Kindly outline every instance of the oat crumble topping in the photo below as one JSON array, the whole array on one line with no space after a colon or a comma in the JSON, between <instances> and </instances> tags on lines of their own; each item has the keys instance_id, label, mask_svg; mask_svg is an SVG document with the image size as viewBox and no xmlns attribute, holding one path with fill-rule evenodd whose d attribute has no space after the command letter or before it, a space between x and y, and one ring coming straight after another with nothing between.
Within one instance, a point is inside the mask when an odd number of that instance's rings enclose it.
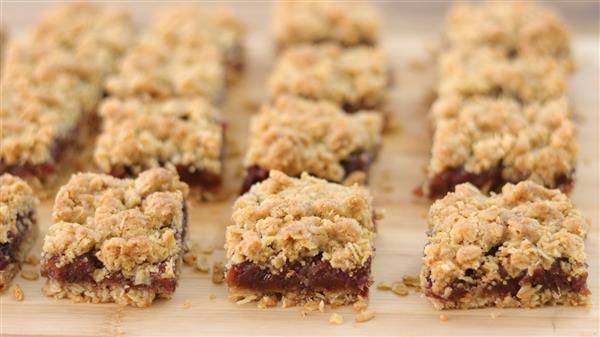
<instances>
[{"instance_id":1,"label":"oat crumble topping","mask_svg":"<svg viewBox=\"0 0 600 337\"><path fill-rule=\"evenodd\" d=\"M303 173L300 178L291 178L278 171L271 171L268 179L255 185L234 204L232 217L235 225L228 226L226 232L226 250L229 266L247 261L270 268L272 273L280 272L286 263L298 261L321 254L323 260L328 261L332 267L347 270L361 266L372 257L375 225L373 221L372 197L364 187L356 186L348 187L328 182Z\"/></svg>"},{"instance_id":2,"label":"oat crumble topping","mask_svg":"<svg viewBox=\"0 0 600 337\"><path fill-rule=\"evenodd\" d=\"M502 178L506 181L516 182L527 178L550 187L554 187L556 178L562 175L568 176L575 167L577 148L575 140L575 127L570 117L570 108L565 97L543 103L534 103L523 106L514 100L507 98L500 99L480 97L469 99L462 99L455 97L447 97L439 100L434 106L432 110L436 124L432 149L432 156L428 170L430 178L448 168L463 166L467 172L479 173L495 167L501 162L502 168Z\"/></svg>"},{"instance_id":3,"label":"oat crumble topping","mask_svg":"<svg viewBox=\"0 0 600 337\"><path fill-rule=\"evenodd\" d=\"M379 41L380 21L376 9L364 3L340 2L296 2L286 1L276 3L273 26L276 40L280 48L296 44L309 43L334 42L345 46L362 45L360 44L374 45Z\"/></svg>"},{"instance_id":4,"label":"oat crumble topping","mask_svg":"<svg viewBox=\"0 0 600 337\"><path fill-rule=\"evenodd\" d=\"M102 263L102 267L93 272L94 281L100 281L111 272L120 272L127 278L133 278L136 285L149 283L150 272L158 272L157 263L165 262L166 266L161 273L161 278L175 278L175 267L182 254L181 232L184 219L183 208L188 191L187 185L179 181L177 174L165 169L158 168L143 172L135 179L118 179L107 175L90 173L80 173L73 176L68 183L61 188L57 195L53 211L54 224L49 228L43 244L43 257L59 256L58 265L63 266L70 263L77 257L87 253L93 253Z\"/></svg>"},{"instance_id":5,"label":"oat crumble topping","mask_svg":"<svg viewBox=\"0 0 600 337\"><path fill-rule=\"evenodd\" d=\"M9 233L17 231L17 219L18 215L25 216L34 210L39 201L27 183L19 178L6 173L0 176L0 244L8 243L11 239Z\"/></svg>"},{"instance_id":6,"label":"oat crumble topping","mask_svg":"<svg viewBox=\"0 0 600 337\"><path fill-rule=\"evenodd\" d=\"M223 129L220 111L209 102L201 98L173 98L161 101L148 101L140 99L108 99L101 106L100 115L103 119L103 130L97 142L94 154L95 161L104 172L109 172L113 167L122 166L129 168L136 174L146 169L170 164L178 166L184 166L190 170L199 170L220 175L222 168Z\"/></svg>"},{"instance_id":7,"label":"oat crumble topping","mask_svg":"<svg viewBox=\"0 0 600 337\"><path fill-rule=\"evenodd\" d=\"M349 116L332 103L324 101L311 101L291 96L280 96L274 103L264 105L259 114L252 118L250 129L250 142L245 161L246 166L258 165L262 168L280 170L291 176L299 176L303 171L333 181L340 181L347 175L341 161L348 158L354 151L375 149L381 143L382 117L378 114L363 110Z\"/></svg>"},{"instance_id":8,"label":"oat crumble topping","mask_svg":"<svg viewBox=\"0 0 600 337\"><path fill-rule=\"evenodd\" d=\"M283 94L291 94L313 99L327 99L341 106L363 108L376 108L382 105L385 101L388 82L386 57L381 49L366 47L343 48L330 44L322 45L304 45L286 49L279 58L271 75L268 82L269 95L273 98Z\"/></svg>"}]
</instances>

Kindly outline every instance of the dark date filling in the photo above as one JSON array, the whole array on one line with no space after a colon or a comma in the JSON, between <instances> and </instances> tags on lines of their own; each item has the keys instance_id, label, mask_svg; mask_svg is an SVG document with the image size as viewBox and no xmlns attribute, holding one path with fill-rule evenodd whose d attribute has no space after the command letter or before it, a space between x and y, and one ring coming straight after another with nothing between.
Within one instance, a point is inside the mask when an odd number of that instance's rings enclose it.
<instances>
[{"instance_id":1,"label":"dark date filling","mask_svg":"<svg viewBox=\"0 0 600 337\"><path fill-rule=\"evenodd\" d=\"M25 240L27 235L31 232L33 224L35 223L35 212L32 210L25 214L17 214L16 223L17 230L8 233L8 241L4 243L0 243L0 271L5 269L9 265L17 262L17 256L16 256Z\"/></svg>"},{"instance_id":2,"label":"dark date filling","mask_svg":"<svg viewBox=\"0 0 600 337\"><path fill-rule=\"evenodd\" d=\"M189 166L177 165L176 169L181 180L192 186L199 186L209 190L217 189L221 184L221 176L213 173L202 170L198 170L192 171ZM118 178L134 177L135 175L134 171L131 167L121 165L117 166L113 166L108 174ZM164 167L164 162L159 165Z\"/></svg>"},{"instance_id":3,"label":"dark date filling","mask_svg":"<svg viewBox=\"0 0 600 337\"><path fill-rule=\"evenodd\" d=\"M138 285L134 284L134 280L126 277L120 272L113 272L105 276L100 282L96 282L93 277L94 270L104 267L103 263L97 258L93 252L89 252L75 258L71 263L60 267L56 264L60 261L60 256L56 255L44 256L41 262L41 276L63 283L87 284L102 285L125 286L138 289L151 289L162 295L168 295L173 294L177 286L177 279L173 278L163 278L160 276L164 273L166 266L166 262L161 262L156 264L158 271L150 273L150 283L147 285ZM176 234L176 238L183 242L187 235L187 208L184 203L183 210L184 215L181 232Z\"/></svg>"},{"instance_id":4,"label":"dark date filling","mask_svg":"<svg viewBox=\"0 0 600 337\"><path fill-rule=\"evenodd\" d=\"M371 262L370 258L363 266L349 271L345 271L332 267L328 261L322 260L321 254L298 262L288 263L283 267L283 271L274 275L268 268L264 268L251 262L245 262L232 266L227 272L226 280L229 287L254 290L267 293L271 292L280 293L290 292L313 293L317 291L350 291L361 296L367 296L370 282Z\"/></svg>"},{"instance_id":5,"label":"dark date filling","mask_svg":"<svg viewBox=\"0 0 600 337\"><path fill-rule=\"evenodd\" d=\"M463 183L469 182L478 188L490 191L500 192L501 188L507 183L515 183L518 181L507 181L502 176L502 164L495 167L477 174L468 172L461 166L447 169L437 175L430 181L428 186L429 192L428 196L432 198L444 197L448 192L453 192L456 185ZM558 188L567 193L572 189L574 172L571 172L567 175L562 175L555 177L554 186L547 186L553 188Z\"/></svg>"},{"instance_id":6,"label":"dark date filling","mask_svg":"<svg viewBox=\"0 0 600 337\"><path fill-rule=\"evenodd\" d=\"M361 172L368 173L370 166L373 164L377 157L378 151L378 147L368 150L358 150L353 152L345 159L340 162L340 163L344 169L345 174L344 178L355 172ZM269 170L257 165L252 165L246 169L246 175L243 182L240 194L247 192L254 184L261 182L267 179L269 175Z\"/></svg>"},{"instance_id":7,"label":"dark date filling","mask_svg":"<svg viewBox=\"0 0 600 337\"><path fill-rule=\"evenodd\" d=\"M586 283L588 274L584 273L574 278L562 269L560 264L567 259L558 259L552 265L550 269L546 270L542 268L536 269L532 275L528 275L524 270L518 277L510 277L504 268L500 267L499 271L502 281L494 281L486 286L483 291L487 295L500 297L509 296L515 297L522 286L529 285L533 287L540 285L542 290L547 289L557 293L564 292L573 292L586 295L590 293ZM432 283L429 275L424 291L426 295L447 302L456 302L466 295L474 290L474 287L461 280L457 280L450 285L452 292L446 297L438 294L432 291ZM477 278L475 270L468 270L466 275Z\"/></svg>"}]
</instances>

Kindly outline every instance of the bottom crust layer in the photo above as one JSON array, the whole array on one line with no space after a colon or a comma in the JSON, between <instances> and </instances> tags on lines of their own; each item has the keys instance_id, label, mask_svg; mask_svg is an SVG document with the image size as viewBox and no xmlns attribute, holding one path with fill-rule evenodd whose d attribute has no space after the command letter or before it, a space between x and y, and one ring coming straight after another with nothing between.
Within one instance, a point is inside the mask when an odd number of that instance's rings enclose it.
<instances>
[{"instance_id":1,"label":"bottom crust layer","mask_svg":"<svg viewBox=\"0 0 600 337\"><path fill-rule=\"evenodd\" d=\"M0 294L7 289L9 284L16 274L20 271L28 253L31 249L35 242L39 231L37 221L33 217L33 221L27 232L23 233L24 237L15 253L14 254L14 262L7 264L0 272Z\"/></svg>"},{"instance_id":2,"label":"bottom crust layer","mask_svg":"<svg viewBox=\"0 0 600 337\"><path fill-rule=\"evenodd\" d=\"M265 292L229 287L229 299L239 304L243 304L251 302L258 302L259 306L264 305L264 307L276 306L280 302L282 307L304 306L308 305L317 304L322 301L325 305L340 306L352 304L367 299L362 293L351 290L333 291L326 291L328 290L310 292L310 293L300 291L278 292Z\"/></svg>"},{"instance_id":3,"label":"bottom crust layer","mask_svg":"<svg viewBox=\"0 0 600 337\"><path fill-rule=\"evenodd\" d=\"M80 284L72 283L64 283L54 280L48 279L42 289L42 292L47 296L57 299L63 299L67 298L78 303L84 302L89 303L116 303L120 305L128 305L138 307L147 307L157 298L170 298L170 294L159 293L156 289L143 287L131 287L114 284L98 284L84 283Z\"/></svg>"}]
</instances>

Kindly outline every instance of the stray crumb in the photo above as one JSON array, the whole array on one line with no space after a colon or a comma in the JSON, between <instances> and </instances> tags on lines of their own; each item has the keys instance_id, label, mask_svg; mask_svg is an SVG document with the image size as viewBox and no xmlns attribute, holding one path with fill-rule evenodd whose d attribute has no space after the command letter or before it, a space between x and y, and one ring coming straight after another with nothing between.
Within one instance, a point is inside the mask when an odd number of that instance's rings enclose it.
<instances>
[{"instance_id":1,"label":"stray crumb","mask_svg":"<svg viewBox=\"0 0 600 337\"><path fill-rule=\"evenodd\" d=\"M196 262L196 270L197 270L203 273L208 273L210 269L207 257L203 255L199 256L198 255Z\"/></svg>"},{"instance_id":2,"label":"stray crumb","mask_svg":"<svg viewBox=\"0 0 600 337\"><path fill-rule=\"evenodd\" d=\"M444 314L440 314L439 317L440 321L448 321L448 316Z\"/></svg>"},{"instance_id":3,"label":"stray crumb","mask_svg":"<svg viewBox=\"0 0 600 337\"><path fill-rule=\"evenodd\" d=\"M212 282L215 284L219 284L223 283L225 270L225 267L222 261L214 261L213 263Z\"/></svg>"},{"instance_id":4,"label":"stray crumb","mask_svg":"<svg viewBox=\"0 0 600 337\"><path fill-rule=\"evenodd\" d=\"M214 293L210 293L209 295L209 299L212 300L216 299L216 295Z\"/></svg>"},{"instance_id":5,"label":"stray crumb","mask_svg":"<svg viewBox=\"0 0 600 337\"><path fill-rule=\"evenodd\" d=\"M190 251L188 252L186 252L183 256L183 260L185 264L191 266L196 266L197 256L194 252Z\"/></svg>"},{"instance_id":6,"label":"stray crumb","mask_svg":"<svg viewBox=\"0 0 600 337\"><path fill-rule=\"evenodd\" d=\"M370 320L374 318L376 313L372 310L365 310L356 314L355 319L356 322L365 322Z\"/></svg>"},{"instance_id":7,"label":"stray crumb","mask_svg":"<svg viewBox=\"0 0 600 337\"><path fill-rule=\"evenodd\" d=\"M385 215L385 210L380 208L378 209L376 209L374 213L374 219L376 220L380 220L384 219Z\"/></svg>"},{"instance_id":8,"label":"stray crumb","mask_svg":"<svg viewBox=\"0 0 600 337\"><path fill-rule=\"evenodd\" d=\"M361 312L365 310L368 306L368 302L364 299L361 298L361 299L354 303L353 306L353 310L356 312Z\"/></svg>"},{"instance_id":9,"label":"stray crumb","mask_svg":"<svg viewBox=\"0 0 600 337\"><path fill-rule=\"evenodd\" d=\"M329 319L329 323L333 324L338 325L342 324L344 321L343 316L337 313L332 313Z\"/></svg>"},{"instance_id":10,"label":"stray crumb","mask_svg":"<svg viewBox=\"0 0 600 337\"><path fill-rule=\"evenodd\" d=\"M407 296L409 293L408 288L401 282L394 282L391 287L392 292L400 296Z\"/></svg>"},{"instance_id":11,"label":"stray crumb","mask_svg":"<svg viewBox=\"0 0 600 337\"><path fill-rule=\"evenodd\" d=\"M246 304L251 302L257 299L257 296L255 295L249 295L237 301L236 300L236 304L242 305L240 304Z\"/></svg>"},{"instance_id":12,"label":"stray crumb","mask_svg":"<svg viewBox=\"0 0 600 337\"><path fill-rule=\"evenodd\" d=\"M263 309L275 306L277 303L278 302L276 297L274 296L265 295L258 301L257 306L258 308Z\"/></svg>"},{"instance_id":13,"label":"stray crumb","mask_svg":"<svg viewBox=\"0 0 600 337\"><path fill-rule=\"evenodd\" d=\"M193 303L189 300L185 300L187 301L184 301L183 306L182 304L183 309L187 309L191 308L192 304Z\"/></svg>"},{"instance_id":14,"label":"stray crumb","mask_svg":"<svg viewBox=\"0 0 600 337\"><path fill-rule=\"evenodd\" d=\"M382 290L390 290L392 289L392 285L389 282L385 281L380 281L377 285L377 289Z\"/></svg>"},{"instance_id":15,"label":"stray crumb","mask_svg":"<svg viewBox=\"0 0 600 337\"><path fill-rule=\"evenodd\" d=\"M420 290L420 282L418 277L406 275L404 277L403 275L402 282L408 287L415 288L419 288Z\"/></svg>"},{"instance_id":16,"label":"stray crumb","mask_svg":"<svg viewBox=\"0 0 600 337\"><path fill-rule=\"evenodd\" d=\"M490 317L493 319L495 319L501 316L500 315L498 312L494 311L493 310L490 314Z\"/></svg>"},{"instance_id":17,"label":"stray crumb","mask_svg":"<svg viewBox=\"0 0 600 337\"><path fill-rule=\"evenodd\" d=\"M33 281L39 279L39 274L37 271L31 270L23 270L20 275L21 275L22 278L26 280L30 280Z\"/></svg>"},{"instance_id":18,"label":"stray crumb","mask_svg":"<svg viewBox=\"0 0 600 337\"><path fill-rule=\"evenodd\" d=\"M36 266L39 262L39 260L37 256L33 255L28 255L25 260L25 264Z\"/></svg>"},{"instance_id":19,"label":"stray crumb","mask_svg":"<svg viewBox=\"0 0 600 337\"><path fill-rule=\"evenodd\" d=\"M24 299L24 293L20 285L16 284L10 288L10 291L14 299L18 301L23 301Z\"/></svg>"}]
</instances>

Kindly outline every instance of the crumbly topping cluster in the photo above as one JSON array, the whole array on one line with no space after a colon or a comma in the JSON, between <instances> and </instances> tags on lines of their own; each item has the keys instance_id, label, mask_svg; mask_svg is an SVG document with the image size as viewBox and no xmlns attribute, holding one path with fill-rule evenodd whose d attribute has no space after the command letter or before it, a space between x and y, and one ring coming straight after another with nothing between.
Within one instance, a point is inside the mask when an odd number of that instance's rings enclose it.
<instances>
[{"instance_id":1,"label":"crumbly topping cluster","mask_svg":"<svg viewBox=\"0 0 600 337\"><path fill-rule=\"evenodd\" d=\"M284 94L291 94L312 99L325 99L333 102L340 106L353 106L375 108L381 106L385 100L388 81L385 55L382 50L370 47L342 48L332 44L325 44L321 45L306 45L294 47L285 50L278 60L268 82L270 96L274 97Z\"/></svg>"},{"instance_id":2,"label":"crumbly topping cluster","mask_svg":"<svg viewBox=\"0 0 600 337\"><path fill-rule=\"evenodd\" d=\"M295 2L287 1L275 3L274 28L275 38L280 48L305 43L314 43L329 42L338 43L344 46L369 45L374 45L378 42L380 30L379 18L374 8L363 3L337 2Z\"/></svg>"},{"instance_id":3,"label":"crumbly topping cluster","mask_svg":"<svg viewBox=\"0 0 600 337\"><path fill-rule=\"evenodd\" d=\"M445 39L448 44L465 48L487 46L499 50L507 55L522 56L550 56L560 59L570 60L569 32L564 22L555 12L548 8L542 8L532 3L518 2L488 2L481 4L461 4L453 7L445 19Z\"/></svg>"},{"instance_id":4,"label":"crumbly topping cluster","mask_svg":"<svg viewBox=\"0 0 600 337\"><path fill-rule=\"evenodd\" d=\"M328 180L341 181L346 175L341 161L348 158L355 151L375 149L381 143L382 116L366 110L349 115L332 103L325 101L312 101L292 96L281 96L272 103L264 105L259 114L252 118L250 130L250 142L245 162L246 166L257 165L268 170L280 170L291 176L299 176L303 171Z\"/></svg>"},{"instance_id":5,"label":"crumbly topping cluster","mask_svg":"<svg viewBox=\"0 0 600 337\"><path fill-rule=\"evenodd\" d=\"M203 10L193 6L180 5L174 7L162 9L155 17L151 28L152 35L161 40L161 42L169 46L176 46L185 45L192 48L198 48L210 45L216 46L225 54L232 52L235 49L240 47L242 43L242 39L245 29L242 23L229 11L222 9Z\"/></svg>"},{"instance_id":6,"label":"crumbly topping cluster","mask_svg":"<svg viewBox=\"0 0 600 337\"><path fill-rule=\"evenodd\" d=\"M226 228L226 250L229 266L247 261L268 267L274 273L281 272L286 263L298 261L321 254L323 260L328 261L335 268L350 270L361 266L373 255L375 231L374 214L371 195L365 188L355 185L350 187L328 182L303 173L301 178L292 178L278 171L271 171L268 179L253 186L249 192L239 197L233 207L233 225Z\"/></svg>"},{"instance_id":7,"label":"crumbly topping cluster","mask_svg":"<svg viewBox=\"0 0 600 337\"><path fill-rule=\"evenodd\" d=\"M127 15L120 11L99 8L88 4L70 4L58 8L48 14L25 38L12 41L8 48L2 74L1 90L2 94L2 104L0 116L3 127L2 142L0 149L0 160L7 165L40 164L53 160L53 146L58 140L67 138L84 116L94 110L102 95L102 81L115 67L126 46L130 44L133 34L133 24Z\"/></svg>"},{"instance_id":8,"label":"crumbly topping cluster","mask_svg":"<svg viewBox=\"0 0 600 337\"><path fill-rule=\"evenodd\" d=\"M567 73L561 63L552 57L542 56L526 56L515 58L510 58L497 50L490 48L463 49L459 48L453 48L441 54L439 61L439 77L438 95L456 95L471 96L476 95L499 96L506 95L520 100L524 102L542 101L559 97L566 95Z\"/></svg>"},{"instance_id":9,"label":"crumbly topping cluster","mask_svg":"<svg viewBox=\"0 0 600 337\"><path fill-rule=\"evenodd\" d=\"M220 51L211 45L198 49L181 46L169 47L153 36L146 36L127 53L120 66L119 73L109 78L106 82L106 89L110 95L121 97L137 97L162 99L172 97L185 97L202 96L214 102L218 102L222 98L225 82L224 68L221 61L222 57Z\"/></svg>"},{"instance_id":10,"label":"crumbly topping cluster","mask_svg":"<svg viewBox=\"0 0 600 337\"><path fill-rule=\"evenodd\" d=\"M19 178L8 174L2 174L0 177L0 244L7 243L10 239L7 234L18 231L16 223L18 215L25 216L34 210L38 200L29 186L26 182Z\"/></svg>"},{"instance_id":11,"label":"crumbly topping cluster","mask_svg":"<svg viewBox=\"0 0 600 337\"><path fill-rule=\"evenodd\" d=\"M516 185L508 184L503 187L502 193L486 196L469 184L458 185L455 192L436 202L431 206L428 217L430 231L427 245L424 250L424 267L432 285L432 290L438 294L450 293L454 281L473 282L468 271L472 269L483 273L480 279L484 282L501 281L507 277L518 277L523 271L530 275L538 268L549 269L558 258L565 262L560 267L574 277L586 272L584 245L584 241L589 223L578 210L574 209L569 198L558 190L547 189L531 181L524 181ZM508 274L502 277L501 269Z\"/></svg>"},{"instance_id":12,"label":"crumbly topping cluster","mask_svg":"<svg viewBox=\"0 0 600 337\"><path fill-rule=\"evenodd\" d=\"M496 167L501 163L502 177L505 181L517 181L529 179L550 187L554 187L557 177L568 176L575 167L577 148L575 137L575 127L570 118L570 110L566 97L542 103L523 105L512 99L506 98L499 99L482 97L465 99L447 97L437 101L431 111L438 117L432 147L432 156L429 166L429 176L433 177L447 168L463 166L467 172L480 173Z\"/></svg>"},{"instance_id":13,"label":"crumbly topping cluster","mask_svg":"<svg viewBox=\"0 0 600 337\"><path fill-rule=\"evenodd\" d=\"M184 205L188 190L187 185L179 181L177 174L166 169L158 168L143 172L135 179L118 179L107 175L90 173L80 173L73 176L68 183L61 188L56 197L53 213L54 224L49 228L43 244L43 257L60 256L59 265L65 265L71 262L78 256L92 252L104 265L93 272L94 279L98 282L111 273L120 272L127 278L133 278L136 285L149 283L151 274L160 272L161 278L175 278L175 265L182 254L182 228L184 221ZM164 270L159 270L158 263L164 262Z\"/></svg>"},{"instance_id":14,"label":"crumbly topping cluster","mask_svg":"<svg viewBox=\"0 0 600 337\"><path fill-rule=\"evenodd\" d=\"M220 174L222 167L223 128L219 110L203 98L174 98L161 101L145 101L138 99L121 100L112 98L105 101L100 109L100 114L103 119L103 130L98 140L94 155L95 161L104 172L109 172L114 166L129 167L136 174L146 169L160 166L164 163L186 166L191 170L200 170Z\"/></svg>"}]
</instances>

